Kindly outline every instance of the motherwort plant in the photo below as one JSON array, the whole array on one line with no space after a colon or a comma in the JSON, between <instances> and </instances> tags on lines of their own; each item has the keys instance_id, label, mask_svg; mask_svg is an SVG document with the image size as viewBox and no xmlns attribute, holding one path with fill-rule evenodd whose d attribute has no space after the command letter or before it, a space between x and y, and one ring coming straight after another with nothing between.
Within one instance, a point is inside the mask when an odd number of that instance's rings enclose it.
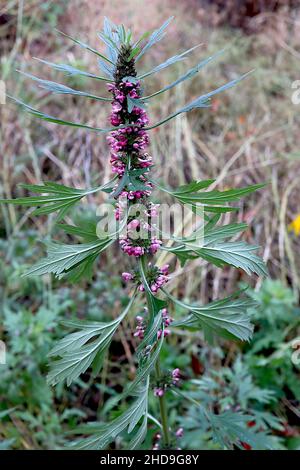
<instances>
[{"instance_id":1,"label":"motherwort plant","mask_svg":"<svg viewBox=\"0 0 300 470\"><path fill-rule=\"evenodd\" d=\"M145 299L144 314L136 316L136 328L133 333L139 343L136 352L137 373L134 380L123 390L116 405L125 399L129 407L108 424L98 423L78 429L84 437L74 443L79 449L104 449L122 435L128 448L138 448L147 436L149 415L161 436L154 448L176 448L184 429L169 429L166 395L170 393L180 394L181 373L179 369L166 370L160 362L160 353L169 334L177 328L202 329L208 338L218 335L228 339L249 340L253 330L246 310L252 302L237 293L206 305L185 303L171 295L166 288L169 279L169 265L158 266L155 261L156 252L163 250L170 252L184 265L187 261L201 258L219 267L230 265L251 274L264 275L266 271L262 260L253 253L258 248L241 241L227 241L247 228L246 223L219 224L221 214L238 209L228 204L260 188L260 185L222 191L208 189L213 180L193 181L176 189L167 188L150 177L153 161L148 151L151 131L181 114L195 109L208 107L211 97L237 84L246 74L200 97L156 123L149 123L148 108L152 101L194 76L216 56L206 58L166 87L147 95L143 92L150 77L181 60L195 48L172 57L145 73L138 70L139 61L149 49L164 37L171 18L156 31L144 34L136 43L130 31L105 19L104 28L99 37L106 47L106 56L78 39L68 38L96 56L104 77L63 64L43 63L70 76L80 76L106 84L110 97L98 96L26 74L43 88L56 94L69 95L111 103L110 126L103 128L67 121L43 113L22 102L15 100L36 117L49 122L107 134L113 178L102 186L90 189L77 189L50 182L39 185L24 185L25 189L39 195L15 199L1 202L37 207L33 214L39 215L57 212L59 221L63 220L68 211L85 196L101 191L106 192L113 205L115 230L86 232L85 227L60 223L59 228L82 239L83 243L73 244L47 243L47 257L30 268L26 275L40 275L52 273L60 278L64 276L75 282L82 276L89 274L100 254L118 239L121 250L132 259L133 270L122 274L123 280L129 283L131 290L130 300L125 310L109 322L73 322L66 325L76 330L59 341L51 353L53 359L48 379L53 386L65 380L69 385L91 367L94 374L98 374L115 332L124 318L132 312L137 297ZM187 236L169 235L169 240L157 224L158 206L151 197L154 189L165 192L182 206L188 205L193 213L204 215L193 232ZM245 433L241 424L244 418L218 415L198 404L199 411L215 433L222 447L236 445L242 447L241 442L245 440ZM186 317L172 321L169 311L173 303L187 312ZM156 397L160 414L153 419L153 410L148 411L148 399L151 392ZM238 438L239 428L244 437Z\"/></svg>"}]
</instances>

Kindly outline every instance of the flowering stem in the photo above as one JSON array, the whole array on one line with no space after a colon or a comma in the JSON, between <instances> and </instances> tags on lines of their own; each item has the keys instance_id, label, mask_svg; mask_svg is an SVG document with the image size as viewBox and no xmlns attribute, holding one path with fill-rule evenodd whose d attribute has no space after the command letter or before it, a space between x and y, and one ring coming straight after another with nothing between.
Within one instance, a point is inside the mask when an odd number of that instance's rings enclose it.
<instances>
[{"instance_id":1,"label":"flowering stem","mask_svg":"<svg viewBox=\"0 0 300 470\"><path fill-rule=\"evenodd\" d=\"M169 429L168 421L167 408L166 404L165 395L158 397L159 401L160 411L162 428L163 432L163 440L166 447L169 448L171 444L170 434ZM156 378L159 379L161 376L160 359L159 356L156 362L155 367Z\"/></svg>"},{"instance_id":2,"label":"flowering stem","mask_svg":"<svg viewBox=\"0 0 300 470\"><path fill-rule=\"evenodd\" d=\"M168 421L167 408L165 399L165 395L158 397L159 401L161 420L163 435L163 439L165 446L169 448L171 444L171 440L170 435ZM162 374L160 364L160 359L158 356L155 366L155 373L158 383ZM149 315L152 317L155 313L152 306L151 302L149 301L149 297L147 291L148 286L144 286L145 288ZM147 256L143 255L141 258L141 262L144 272L146 272L147 260Z\"/></svg>"}]
</instances>

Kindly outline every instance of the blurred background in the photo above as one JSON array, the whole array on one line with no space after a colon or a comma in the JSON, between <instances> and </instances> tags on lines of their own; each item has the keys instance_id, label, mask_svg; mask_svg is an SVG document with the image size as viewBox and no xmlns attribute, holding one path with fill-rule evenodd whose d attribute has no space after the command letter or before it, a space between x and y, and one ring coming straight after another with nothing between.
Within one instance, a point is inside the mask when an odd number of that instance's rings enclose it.
<instances>
[{"instance_id":1,"label":"blurred background","mask_svg":"<svg viewBox=\"0 0 300 470\"><path fill-rule=\"evenodd\" d=\"M5 82L8 93L52 115L103 127L108 123L109 105L74 97L52 96L15 71L20 70L96 94L99 82L77 77L68 78L38 63L34 57L57 63L65 63L97 73L97 62L93 56L57 33L58 29L101 49L102 45L97 37L105 16L134 30L135 37L158 26L171 15L176 16L167 35L146 57L145 70L168 57L200 43L200 47L185 61L168 68L150 80L149 91L162 88L198 61L225 47L226 52L187 83L153 101L149 116L153 122L195 98L252 69L254 73L235 88L214 98L211 108L180 116L152 133L151 151L157 176L173 187L195 179L216 178L219 189L268 182L265 188L242 202L237 219L250 225L243 239L258 246L270 273L270 279L249 278L240 271L229 268L221 270L197 261L191 262L183 270L170 255L160 256L160 262L170 262L176 273L169 289L179 298L203 302L228 295L246 282L252 286L248 293L258 301L258 308L252 312L255 329L253 341L248 345L224 342L210 347L199 334L180 331L172 336L164 350L165 367L183 369L186 381L193 380L193 395L217 411L240 410L254 417L247 425L268 431L278 449L300 449L300 370L295 341L300 338L299 290L300 286L300 107L292 97L300 83L292 86L300 77L300 5L298 0L171 0L146 2L135 0L55 0L0 0L0 79ZM131 318L118 330L100 378L94 380L88 372L70 387L49 387L46 382L48 352L66 330L60 323L64 318L106 319L117 315L128 296L120 278L120 273L130 267L130 260L123 256L117 245L101 256L92 280L73 285L48 278L21 278L21 272L45 253L40 241L53 232L53 218L31 216L32 209L0 205L0 337L7 347L6 364L0 366L0 449L53 449L62 447L70 438L65 434L83 422L113 418L112 398L135 373L133 354L137 343L132 336L135 321ZM0 105L0 198L26 195L19 183L37 184L50 180L79 188L92 187L110 177L109 152L105 137L35 120L14 105ZM219 448L210 439L210 430L204 428L195 408L173 396L170 411L171 424L185 429L181 448L202 449ZM82 221L93 218L100 196L88 198L72 214L73 220ZM156 428L153 424L144 447L152 448ZM225 223L233 216L226 214Z\"/></svg>"}]
</instances>

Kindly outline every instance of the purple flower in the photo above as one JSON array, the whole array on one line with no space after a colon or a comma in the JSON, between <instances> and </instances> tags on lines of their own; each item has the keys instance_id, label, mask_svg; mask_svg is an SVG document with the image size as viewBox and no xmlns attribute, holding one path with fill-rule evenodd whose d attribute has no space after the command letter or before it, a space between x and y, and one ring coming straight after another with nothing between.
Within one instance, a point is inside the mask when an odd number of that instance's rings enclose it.
<instances>
[{"instance_id":1,"label":"purple flower","mask_svg":"<svg viewBox=\"0 0 300 470\"><path fill-rule=\"evenodd\" d=\"M183 428L181 427L179 428L178 428L175 434L177 438L181 438L183 436L184 432Z\"/></svg>"},{"instance_id":2,"label":"purple flower","mask_svg":"<svg viewBox=\"0 0 300 470\"><path fill-rule=\"evenodd\" d=\"M154 389L154 395L158 397L162 397L164 394L165 393L163 388L159 387L158 387Z\"/></svg>"},{"instance_id":3,"label":"purple flower","mask_svg":"<svg viewBox=\"0 0 300 470\"><path fill-rule=\"evenodd\" d=\"M123 272L122 275L123 280L126 282L127 282L133 279L133 275L132 274L127 272Z\"/></svg>"},{"instance_id":4,"label":"purple flower","mask_svg":"<svg viewBox=\"0 0 300 470\"><path fill-rule=\"evenodd\" d=\"M181 374L180 375L180 370L181 369L177 368L173 370L171 376L172 374L172 380L174 385L175 385L179 382Z\"/></svg>"}]
</instances>

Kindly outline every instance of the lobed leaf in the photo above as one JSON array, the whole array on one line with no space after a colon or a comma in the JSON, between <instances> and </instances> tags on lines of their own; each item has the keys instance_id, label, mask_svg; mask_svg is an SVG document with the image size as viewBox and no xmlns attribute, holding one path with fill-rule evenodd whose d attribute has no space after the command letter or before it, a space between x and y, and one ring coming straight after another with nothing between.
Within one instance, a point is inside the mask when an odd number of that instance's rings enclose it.
<instances>
[{"instance_id":1,"label":"lobed leaf","mask_svg":"<svg viewBox=\"0 0 300 470\"><path fill-rule=\"evenodd\" d=\"M33 207L40 207L33 212L34 215L40 215L49 214L58 211L58 220L62 219L70 209L84 197L99 191L105 191L110 187L114 180L112 180L99 187L85 190L81 189L77 189L58 184L54 182L47 182L43 185L29 185L23 184L22 187L30 191L43 194L40 196L32 196L13 199L1 199L0 203L3 203Z\"/></svg>"},{"instance_id":2,"label":"lobed leaf","mask_svg":"<svg viewBox=\"0 0 300 470\"><path fill-rule=\"evenodd\" d=\"M61 358L53 363L47 379L51 385L55 385L60 382L67 381L68 386L91 366L96 357L102 357L108 348L116 330L132 306L135 296L133 296L122 314L116 319L108 323L95 322L91 323L69 323L69 325L79 328L79 331L68 335L58 342L50 352L49 356L60 356Z\"/></svg>"},{"instance_id":3,"label":"lobed leaf","mask_svg":"<svg viewBox=\"0 0 300 470\"><path fill-rule=\"evenodd\" d=\"M200 327L204 331L209 339L213 333L226 338L247 341L251 338L253 331L253 326L250 321L250 317L246 310L256 304L250 298L237 298L239 292L223 299L214 301L208 304L202 306L194 305L190 305L178 300L168 293L164 291L171 300L175 303L191 312L190 316L184 320L174 323L174 326L181 326Z\"/></svg>"},{"instance_id":4,"label":"lobed leaf","mask_svg":"<svg viewBox=\"0 0 300 470\"><path fill-rule=\"evenodd\" d=\"M135 392L136 398L125 412L108 424L104 424L98 423L77 428L77 432L85 434L91 434L92 436L77 441L72 447L81 450L97 450L104 449L112 442L123 432L127 429L129 435L136 427L143 417L143 421L141 427L129 444L129 449L135 449L145 437L147 428L148 403L149 383L149 376L138 388Z\"/></svg>"},{"instance_id":5,"label":"lobed leaf","mask_svg":"<svg viewBox=\"0 0 300 470\"><path fill-rule=\"evenodd\" d=\"M88 263L95 260L95 258L111 244L112 244L114 240L108 237L105 239L100 239L97 241L91 243L72 245L62 244L51 242L47 244L47 257L41 260L30 268L25 274L26 276L31 275L40 275L52 273L58 277L62 277L63 274L75 268L82 263Z\"/></svg>"}]
</instances>

